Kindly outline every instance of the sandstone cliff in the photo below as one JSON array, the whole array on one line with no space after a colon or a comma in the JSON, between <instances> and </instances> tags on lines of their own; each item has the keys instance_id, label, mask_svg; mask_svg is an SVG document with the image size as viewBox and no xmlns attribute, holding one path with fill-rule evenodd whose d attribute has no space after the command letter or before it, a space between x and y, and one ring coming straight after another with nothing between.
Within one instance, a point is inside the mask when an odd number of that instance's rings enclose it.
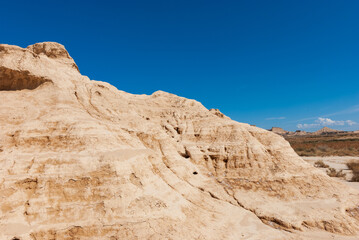
<instances>
[{"instance_id":1,"label":"sandstone cliff","mask_svg":"<svg viewBox=\"0 0 359 240\"><path fill-rule=\"evenodd\" d=\"M333 237L337 239L357 239L359 228L359 196L358 192L327 176L303 161L281 136L259 128L233 121L216 110L208 110L198 102L159 91L149 95L133 95L119 90L105 82L92 81L80 73L75 63L62 45L55 43L39 43L24 49L16 46L0 45L0 222L0 239L181 239L327 239Z\"/></svg>"}]
</instances>

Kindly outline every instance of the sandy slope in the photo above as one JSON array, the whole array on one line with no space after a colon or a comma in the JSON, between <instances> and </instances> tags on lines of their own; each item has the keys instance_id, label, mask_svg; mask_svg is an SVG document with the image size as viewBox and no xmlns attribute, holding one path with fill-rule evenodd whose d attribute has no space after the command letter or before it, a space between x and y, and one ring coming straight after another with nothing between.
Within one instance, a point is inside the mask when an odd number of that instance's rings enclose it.
<instances>
[{"instance_id":1,"label":"sandy slope","mask_svg":"<svg viewBox=\"0 0 359 240\"><path fill-rule=\"evenodd\" d=\"M80 74L75 63L62 45L55 43L39 43L24 49L16 46L0 45L0 201L1 205L0 226L0 239L9 239L15 236L22 239L238 239L328 239L356 239L359 228L359 192L331 178L302 160L282 137L262 129L233 121L216 110L208 110L198 102L159 91L149 95L134 95L123 92L104 82L92 81Z\"/></svg>"}]
</instances>

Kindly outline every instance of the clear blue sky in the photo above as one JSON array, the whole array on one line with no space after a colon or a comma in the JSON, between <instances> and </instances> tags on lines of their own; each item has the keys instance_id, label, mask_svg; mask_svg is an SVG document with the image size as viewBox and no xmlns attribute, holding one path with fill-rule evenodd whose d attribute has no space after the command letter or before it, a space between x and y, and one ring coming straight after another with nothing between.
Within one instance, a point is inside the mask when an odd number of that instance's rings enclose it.
<instances>
[{"instance_id":1,"label":"clear blue sky","mask_svg":"<svg viewBox=\"0 0 359 240\"><path fill-rule=\"evenodd\" d=\"M232 1L175 1L169 0L155 1L20 1L2 1L0 19L0 42L25 47L36 42L54 41L64 44L84 75L96 80L106 81L127 92L150 94L158 89L200 101L208 108L218 108L232 119L257 125L264 128L279 126L289 130L300 128L311 131L326 125L338 129L359 129L359 54L359 0L332 0Z\"/></svg>"}]
</instances>

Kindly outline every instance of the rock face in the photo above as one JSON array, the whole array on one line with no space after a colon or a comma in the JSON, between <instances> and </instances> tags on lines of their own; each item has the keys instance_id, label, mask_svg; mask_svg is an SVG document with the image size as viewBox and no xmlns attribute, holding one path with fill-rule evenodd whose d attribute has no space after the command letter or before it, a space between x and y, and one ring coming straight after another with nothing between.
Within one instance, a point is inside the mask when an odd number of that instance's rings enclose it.
<instances>
[{"instance_id":1,"label":"rock face","mask_svg":"<svg viewBox=\"0 0 359 240\"><path fill-rule=\"evenodd\" d=\"M62 45L55 43L39 43L24 49L16 46L0 45L0 206L0 239L167 239L323 239L334 238L357 239L359 227L359 196L357 191L327 176L303 161L281 136L259 128L233 121L216 110L208 110L198 102L159 91L149 95L134 95L123 92L104 82L92 81L80 74L75 63Z\"/></svg>"}]
</instances>

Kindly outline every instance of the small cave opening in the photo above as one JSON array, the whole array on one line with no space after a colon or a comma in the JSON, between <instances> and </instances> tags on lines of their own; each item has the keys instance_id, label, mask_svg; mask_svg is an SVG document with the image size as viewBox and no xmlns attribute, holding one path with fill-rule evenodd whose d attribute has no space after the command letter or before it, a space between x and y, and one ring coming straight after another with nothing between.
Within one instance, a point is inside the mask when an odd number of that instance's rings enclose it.
<instances>
[{"instance_id":1,"label":"small cave opening","mask_svg":"<svg viewBox=\"0 0 359 240\"><path fill-rule=\"evenodd\" d=\"M194 170L193 175L197 175L198 173L199 172L195 171Z\"/></svg>"},{"instance_id":2,"label":"small cave opening","mask_svg":"<svg viewBox=\"0 0 359 240\"><path fill-rule=\"evenodd\" d=\"M20 240L20 238L16 237L14 237L10 240Z\"/></svg>"},{"instance_id":3,"label":"small cave opening","mask_svg":"<svg viewBox=\"0 0 359 240\"><path fill-rule=\"evenodd\" d=\"M29 71L23 70L24 71L15 70L4 67L0 67L0 91L11 91L22 90L26 89L31 90L35 89L46 82L53 82L43 77L31 75Z\"/></svg>"}]
</instances>

